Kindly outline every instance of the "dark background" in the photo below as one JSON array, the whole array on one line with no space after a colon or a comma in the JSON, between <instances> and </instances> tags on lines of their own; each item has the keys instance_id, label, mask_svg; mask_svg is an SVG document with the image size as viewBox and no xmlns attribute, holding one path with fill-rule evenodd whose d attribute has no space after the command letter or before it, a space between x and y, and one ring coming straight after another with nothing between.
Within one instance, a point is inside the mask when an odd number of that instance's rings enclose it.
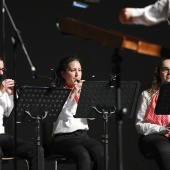
<instances>
[{"instance_id":1,"label":"dark background","mask_svg":"<svg viewBox=\"0 0 170 170\"><path fill-rule=\"evenodd\" d=\"M121 81L138 81L141 83L140 92L149 87L151 82L154 67L160 58L136 53L137 52L126 49L119 49L117 54L116 51L114 46L105 45L104 42L102 43L84 39L79 37L63 34L56 26L56 21L62 21L63 17L68 16L92 25L108 30L113 30L128 34L158 45L169 47L170 27L167 22L152 26L128 25L123 25L119 22L118 17L119 11L124 7L141 7L156 2L153 0L135 0L100 0L99 2L79 1L87 3L90 7L87 9L81 9L72 6L72 0L50 0L52 1L38 0L35 1L31 0L27 1L19 0L7 0L6 4L17 28L19 30L32 64L36 67L36 74L50 77L52 73L50 69L57 66L61 58L70 54L76 54L81 57L83 70L83 79L87 80L92 80L91 76L94 74L97 75L95 80L108 80L109 78L108 74L113 74L114 63L111 61L118 53L121 58L120 67L121 68L120 77ZM11 37L16 37L16 34L7 13L5 13L5 25L2 21L3 15L1 12L1 25L0 29L1 37L1 46L0 52L1 56L5 55L7 71L7 77L15 79L18 86L23 86L27 85L36 86L50 86L51 80L47 78L38 77L35 79L32 78L32 73L30 65L21 45L18 42L16 48L12 45ZM132 170L139 169L144 160L138 149L138 140L139 136L136 131L135 126L135 112L132 117L123 119L122 129L123 153L123 165L125 170ZM118 165L117 148L118 137L116 131L116 123L115 116L111 116L109 119L109 170L116 170ZM90 130L89 135L97 140L101 140L100 138L103 133L103 119L99 118L89 122ZM23 123L18 126L18 135L22 138L31 141L35 131L35 124ZM156 170L157 168L154 162L150 160L149 164L150 168ZM60 170L68 169L71 165L60 165ZM52 163L46 162L46 169L52 167L51 169L54 169ZM3 41L3 29L5 32L5 41ZM9 130L12 127L8 125ZM101 77L101 73L105 74ZM75 164L72 168L75 169ZM3 42L5 43L3 47Z\"/></svg>"}]
</instances>

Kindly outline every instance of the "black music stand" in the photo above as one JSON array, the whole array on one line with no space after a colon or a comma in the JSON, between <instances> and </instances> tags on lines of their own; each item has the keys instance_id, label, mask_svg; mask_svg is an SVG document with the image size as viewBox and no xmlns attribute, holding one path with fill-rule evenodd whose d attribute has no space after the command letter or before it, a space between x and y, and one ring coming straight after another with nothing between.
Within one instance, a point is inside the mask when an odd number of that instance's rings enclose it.
<instances>
[{"instance_id":1,"label":"black music stand","mask_svg":"<svg viewBox=\"0 0 170 170\"><path fill-rule=\"evenodd\" d=\"M158 98L155 109L155 114L160 115L170 115L170 83L166 82L168 83L162 83L160 89Z\"/></svg>"},{"instance_id":2,"label":"black music stand","mask_svg":"<svg viewBox=\"0 0 170 170\"><path fill-rule=\"evenodd\" d=\"M107 81L84 81L83 84L77 109L77 111L75 117L82 118L91 118L102 117L104 120L104 135L102 135L103 139L102 141L105 143L105 170L108 170L108 158L109 160L108 153L108 120L109 116L110 116L117 111L116 104L116 94L115 96L116 91L115 87L110 87L110 83ZM121 96L123 100L122 101L122 105L121 107L123 111L124 109L124 117L132 117L135 108L139 90L140 84L139 82L134 82L136 81L130 82L122 81L121 83L122 91Z\"/></svg>"},{"instance_id":3,"label":"black music stand","mask_svg":"<svg viewBox=\"0 0 170 170\"><path fill-rule=\"evenodd\" d=\"M17 102L16 108L17 114L17 122L20 123L24 121L35 121L36 127L36 135L37 155L37 170L40 170L38 165L39 165L38 159L39 157L38 152L39 154L39 146L41 145L40 130L41 120L48 121L55 121L58 117L59 113L60 113L62 108L70 93L70 89L57 88L53 87L39 87L25 86L25 88L24 86Z\"/></svg>"}]
</instances>

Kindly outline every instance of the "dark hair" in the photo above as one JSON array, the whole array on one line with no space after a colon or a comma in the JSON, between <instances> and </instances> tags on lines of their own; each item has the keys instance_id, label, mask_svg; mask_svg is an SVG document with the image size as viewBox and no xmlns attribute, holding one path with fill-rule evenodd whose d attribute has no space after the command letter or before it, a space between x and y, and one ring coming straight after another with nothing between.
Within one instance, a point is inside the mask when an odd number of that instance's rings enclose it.
<instances>
[{"instance_id":1,"label":"dark hair","mask_svg":"<svg viewBox=\"0 0 170 170\"><path fill-rule=\"evenodd\" d=\"M160 71L163 61L168 60L170 60L170 58L161 58L161 59L156 66L153 73L153 77L151 85L151 87L148 91L151 97L152 97L154 93L160 89L161 81Z\"/></svg>"},{"instance_id":2,"label":"dark hair","mask_svg":"<svg viewBox=\"0 0 170 170\"><path fill-rule=\"evenodd\" d=\"M63 87L65 83L65 79L61 76L61 71L65 72L67 68L69 63L73 61L77 61L81 63L79 58L75 55L72 55L65 57L61 60L57 69L56 70L57 77L56 80L56 86L59 87Z\"/></svg>"}]
</instances>

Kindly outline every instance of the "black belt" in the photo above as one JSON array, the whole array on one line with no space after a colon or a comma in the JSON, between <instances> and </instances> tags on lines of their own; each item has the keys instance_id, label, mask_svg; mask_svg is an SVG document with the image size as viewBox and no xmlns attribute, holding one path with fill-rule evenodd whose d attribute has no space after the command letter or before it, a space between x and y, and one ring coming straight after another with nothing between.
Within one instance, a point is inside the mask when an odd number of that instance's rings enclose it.
<instances>
[{"instance_id":1,"label":"black belt","mask_svg":"<svg viewBox=\"0 0 170 170\"><path fill-rule=\"evenodd\" d=\"M67 133L63 133L55 134L52 136L55 138L59 136L63 136L68 135L79 133L85 133L87 131L85 130L75 130L77 131Z\"/></svg>"}]
</instances>

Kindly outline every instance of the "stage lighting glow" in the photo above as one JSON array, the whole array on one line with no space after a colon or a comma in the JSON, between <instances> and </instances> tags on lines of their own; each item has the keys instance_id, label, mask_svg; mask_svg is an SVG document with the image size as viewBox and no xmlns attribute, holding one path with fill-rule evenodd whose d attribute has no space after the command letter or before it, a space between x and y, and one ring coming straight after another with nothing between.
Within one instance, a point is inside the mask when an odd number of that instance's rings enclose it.
<instances>
[{"instance_id":1,"label":"stage lighting glow","mask_svg":"<svg viewBox=\"0 0 170 170\"><path fill-rule=\"evenodd\" d=\"M85 9L89 7L89 5L87 4L75 1L73 1L73 6L80 8L84 8Z\"/></svg>"}]
</instances>

